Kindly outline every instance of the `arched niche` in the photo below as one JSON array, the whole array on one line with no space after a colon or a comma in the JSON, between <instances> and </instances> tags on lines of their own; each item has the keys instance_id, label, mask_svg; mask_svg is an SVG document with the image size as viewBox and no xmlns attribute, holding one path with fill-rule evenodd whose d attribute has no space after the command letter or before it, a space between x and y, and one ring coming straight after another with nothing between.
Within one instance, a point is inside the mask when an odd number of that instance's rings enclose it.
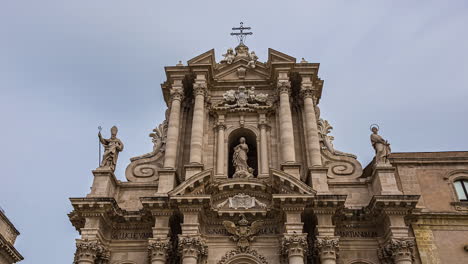
<instances>
[{"instance_id":1,"label":"arched niche","mask_svg":"<svg viewBox=\"0 0 468 264\"><path fill-rule=\"evenodd\" d=\"M256 178L259 172L258 169L258 162L259 158L257 149L258 149L257 135L251 130L247 128L243 127L242 128L238 128L229 133L228 140L228 178L232 178L233 173L234 175L235 169L232 160L233 159L234 147L238 145L241 137L244 137L249 148L249 150L247 154L248 158L247 162L250 167L254 169L253 174Z\"/></svg>"}]
</instances>

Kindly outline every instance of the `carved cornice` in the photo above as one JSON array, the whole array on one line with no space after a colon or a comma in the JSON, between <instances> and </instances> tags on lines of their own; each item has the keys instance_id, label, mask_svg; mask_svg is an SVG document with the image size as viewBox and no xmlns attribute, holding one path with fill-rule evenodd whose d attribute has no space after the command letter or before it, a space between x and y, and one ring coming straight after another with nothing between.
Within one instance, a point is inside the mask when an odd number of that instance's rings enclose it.
<instances>
[{"instance_id":1,"label":"carved cornice","mask_svg":"<svg viewBox=\"0 0 468 264\"><path fill-rule=\"evenodd\" d=\"M285 235L282 240L281 245L281 253L289 257L295 256L299 256L304 257L307 253L308 246L307 239L307 235L305 234L285 234Z\"/></svg>"},{"instance_id":2,"label":"carved cornice","mask_svg":"<svg viewBox=\"0 0 468 264\"><path fill-rule=\"evenodd\" d=\"M0 237L0 254L3 250L15 263L24 259L22 255L15 249L13 245L6 240L1 234Z\"/></svg>"},{"instance_id":3,"label":"carved cornice","mask_svg":"<svg viewBox=\"0 0 468 264\"><path fill-rule=\"evenodd\" d=\"M387 215L406 215L410 214L415 207L419 200L420 195L374 195L366 209L368 211L375 215L383 213Z\"/></svg>"},{"instance_id":4,"label":"carved cornice","mask_svg":"<svg viewBox=\"0 0 468 264\"><path fill-rule=\"evenodd\" d=\"M339 254L339 239L337 238L324 237L324 238L317 237L314 243L314 253L318 256L319 256L322 261L325 259L337 259Z\"/></svg>"},{"instance_id":5,"label":"carved cornice","mask_svg":"<svg viewBox=\"0 0 468 264\"><path fill-rule=\"evenodd\" d=\"M414 258L413 252L415 245L413 239L391 239L383 245L378 249L378 256L382 263L399 263L402 261L407 261L411 262Z\"/></svg>"},{"instance_id":6,"label":"carved cornice","mask_svg":"<svg viewBox=\"0 0 468 264\"><path fill-rule=\"evenodd\" d=\"M189 236L179 235L179 245L178 243L179 251L183 258L188 257L198 258L204 256L208 255L208 248L205 241L199 236Z\"/></svg>"}]
</instances>

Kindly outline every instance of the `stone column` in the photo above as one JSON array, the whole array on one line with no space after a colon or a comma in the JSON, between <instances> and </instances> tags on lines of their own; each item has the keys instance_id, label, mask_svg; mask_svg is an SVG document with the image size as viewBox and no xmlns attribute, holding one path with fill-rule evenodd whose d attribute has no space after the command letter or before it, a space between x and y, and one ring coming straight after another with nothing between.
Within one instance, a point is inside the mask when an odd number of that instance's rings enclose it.
<instances>
[{"instance_id":1,"label":"stone column","mask_svg":"<svg viewBox=\"0 0 468 264\"><path fill-rule=\"evenodd\" d=\"M190 152L190 163L202 164L202 147L203 143L204 121L204 111L205 101L206 87L207 87L204 75L198 75L193 86L193 90L195 99L193 116L192 123L191 137Z\"/></svg>"},{"instance_id":2,"label":"stone column","mask_svg":"<svg viewBox=\"0 0 468 264\"><path fill-rule=\"evenodd\" d=\"M268 150L268 146L267 131L268 125L265 123L261 123L260 125L259 123L260 133L260 161L261 159L260 173L266 175L269 173Z\"/></svg>"},{"instance_id":3,"label":"stone column","mask_svg":"<svg viewBox=\"0 0 468 264\"><path fill-rule=\"evenodd\" d=\"M182 260L182 264L197 264L199 260L207 255L207 247L205 241L199 236L185 236L181 235L179 238L179 250L181 254Z\"/></svg>"},{"instance_id":4,"label":"stone column","mask_svg":"<svg viewBox=\"0 0 468 264\"><path fill-rule=\"evenodd\" d=\"M148 245L150 263L153 264L165 264L166 262L171 245L169 239L164 239L159 238L155 239L150 239Z\"/></svg>"},{"instance_id":5,"label":"stone column","mask_svg":"<svg viewBox=\"0 0 468 264\"><path fill-rule=\"evenodd\" d=\"M303 99L304 106L305 120L305 124L307 140L307 148L309 156L310 166L322 166L322 162L320 148L320 141L318 133L317 123L315 109L316 100L314 100L314 92L310 76L302 76L301 90L300 92Z\"/></svg>"},{"instance_id":6,"label":"stone column","mask_svg":"<svg viewBox=\"0 0 468 264\"><path fill-rule=\"evenodd\" d=\"M306 234L295 234L291 235L286 233L282 243L282 251L285 256L287 256L289 264L305 264L304 258L306 254L308 246L307 241Z\"/></svg>"},{"instance_id":7,"label":"stone column","mask_svg":"<svg viewBox=\"0 0 468 264\"><path fill-rule=\"evenodd\" d=\"M320 263L323 264L336 264L337 262L338 253L339 247L338 242L338 238L332 238L326 237L322 238L318 237L315 241L314 248L316 253L320 259Z\"/></svg>"},{"instance_id":8,"label":"stone column","mask_svg":"<svg viewBox=\"0 0 468 264\"><path fill-rule=\"evenodd\" d=\"M291 110L290 101L290 90L291 86L290 82L286 79L287 75L286 73L280 73L280 77L277 85L279 96L280 102L279 111L280 133L281 146L282 154L282 158L283 162L287 162L292 163L296 162L295 152L295 148L293 130L293 126Z\"/></svg>"},{"instance_id":9,"label":"stone column","mask_svg":"<svg viewBox=\"0 0 468 264\"><path fill-rule=\"evenodd\" d=\"M175 80L170 91L171 99L171 105L169 119L167 136L166 145L165 157L164 162L164 167L174 169L175 167L179 138L180 122L181 102L183 98L183 87L182 80Z\"/></svg>"},{"instance_id":10,"label":"stone column","mask_svg":"<svg viewBox=\"0 0 468 264\"><path fill-rule=\"evenodd\" d=\"M413 257L414 243L412 240L396 239L391 239L385 244L379 248L378 254L379 258L382 263L408 264L413 264Z\"/></svg>"},{"instance_id":11,"label":"stone column","mask_svg":"<svg viewBox=\"0 0 468 264\"><path fill-rule=\"evenodd\" d=\"M220 120L224 120L224 115L223 118L218 117L218 121L217 128L218 131L217 136L218 136L217 141L217 151L216 174L219 175L224 175L225 161L225 131L226 127L223 122L220 122Z\"/></svg>"}]
</instances>

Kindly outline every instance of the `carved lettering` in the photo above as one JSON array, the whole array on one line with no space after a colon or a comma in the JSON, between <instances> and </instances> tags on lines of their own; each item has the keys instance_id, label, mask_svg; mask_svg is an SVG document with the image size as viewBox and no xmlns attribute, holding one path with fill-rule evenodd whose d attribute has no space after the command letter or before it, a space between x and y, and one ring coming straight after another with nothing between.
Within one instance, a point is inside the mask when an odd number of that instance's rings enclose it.
<instances>
[{"instance_id":1,"label":"carved lettering","mask_svg":"<svg viewBox=\"0 0 468 264\"><path fill-rule=\"evenodd\" d=\"M118 230L114 232L113 232L111 236L111 239L116 240L145 240L149 238L152 238L152 232L137 232L139 231L134 232L128 231Z\"/></svg>"},{"instance_id":2,"label":"carved lettering","mask_svg":"<svg viewBox=\"0 0 468 264\"><path fill-rule=\"evenodd\" d=\"M340 230L342 231L337 231L336 234L341 237L352 237L350 238L360 237L367 238L376 237L378 236L377 232L373 231L362 231L344 230Z\"/></svg>"}]
</instances>

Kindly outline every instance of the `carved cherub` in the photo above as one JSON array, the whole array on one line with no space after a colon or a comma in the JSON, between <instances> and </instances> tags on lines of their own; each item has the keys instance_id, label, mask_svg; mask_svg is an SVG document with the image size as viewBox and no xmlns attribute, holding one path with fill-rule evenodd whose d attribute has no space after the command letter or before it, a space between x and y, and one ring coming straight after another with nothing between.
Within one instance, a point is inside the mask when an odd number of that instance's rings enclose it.
<instances>
[{"instance_id":1,"label":"carved cherub","mask_svg":"<svg viewBox=\"0 0 468 264\"><path fill-rule=\"evenodd\" d=\"M230 237L237 242L237 246L242 252L249 248L251 242L255 237L254 235L259 232L260 228L263 224L263 221L259 220L252 222L249 227L249 223L244 214L241 214L241 220L238 221L238 226L234 222L228 221L223 221L223 225L229 233L234 235Z\"/></svg>"},{"instance_id":2,"label":"carved cherub","mask_svg":"<svg viewBox=\"0 0 468 264\"><path fill-rule=\"evenodd\" d=\"M253 50L249 55L250 60L247 65L247 66L251 68L255 68L255 64L258 59L258 58Z\"/></svg>"}]
</instances>

